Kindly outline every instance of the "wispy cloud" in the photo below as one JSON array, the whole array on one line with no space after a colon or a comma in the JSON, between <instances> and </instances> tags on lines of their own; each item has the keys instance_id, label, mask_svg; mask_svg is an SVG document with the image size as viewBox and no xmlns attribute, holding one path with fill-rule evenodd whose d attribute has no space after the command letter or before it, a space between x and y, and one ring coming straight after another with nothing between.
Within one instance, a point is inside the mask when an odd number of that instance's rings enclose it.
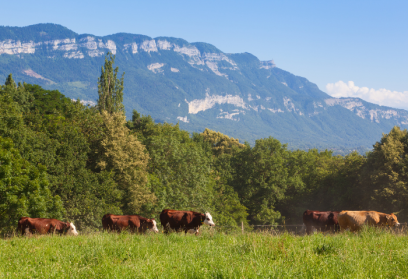
<instances>
[{"instance_id":1,"label":"wispy cloud","mask_svg":"<svg viewBox=\"0 0 408 279\"><path fill-rule=\"evenodd\" d=\"M96 106L97 103L95 101L89 100L81 100L80 103L87 106ZM78 100L72 99L70 99L74 102L75 102Z\"/></svg>"},{"instance_id":2,"label":"wispy cloud","mask_svg":"<svg viewBox=\"0 0 408 279\"><path fill-rule=\"evenodd\" d=\"M326 86L326 92L330 95L337 98L342 97L357 97L369 102L380 105L392 107L396 108L400 108L408 110L408 91L401 92L384 89L376 89L365 87L359 87L355 85L353 81L349 81L346 83L342 81L339 81L335 83L328 83Z\"/></svg>"}]
</instances>

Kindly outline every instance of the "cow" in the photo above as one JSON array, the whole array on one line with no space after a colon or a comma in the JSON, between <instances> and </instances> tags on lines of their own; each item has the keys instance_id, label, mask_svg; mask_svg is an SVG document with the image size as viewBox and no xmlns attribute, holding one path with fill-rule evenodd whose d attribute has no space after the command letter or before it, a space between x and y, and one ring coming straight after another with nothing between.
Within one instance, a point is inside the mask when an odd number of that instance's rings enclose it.
<instances>
[{"instance_id":1,"label":"cow","mask_svg":"<svg viewBox=\"0 0 408 279\"><path fill-rule=\"evenodd\" d=\"M156 233L158 232L155 219L154 218L150 219L137 215L123 215L105 214L102 219L102 223L104 230L115 231L120 232L128 228L132 232L144 233L148 230L151 230Z\"/></svg>"},{"instance_id":2,"label":"cow","mask_svg":"<svg viewBox=\"0 0 408 279\"><path fill-rule=\"evenodd\" d=\"M69 222L63 222L59 220L55 219L43 218L39 218L21 217L18 222L18 227L17 229L23 236L24 234L28 235L31 233L46 234L50 233L54 234L56 232L60 234L63 234L77 236L78 234L75 227L73 223Z\"/></svg>"},{"instance_id":3,"label":"cow","mask_svg":"<svg viewBox=\"0 0 408 279\"><path fill-rule=\"evenodd\" d=\"M303 223L306 228L306 233L309 234L312 232L312 226L319 230L323 232L330 231L334 232L339 231L340 228L338 224L338 217L339 211L318 211L306 210L303 214Z\"/></svg>"},{"instance_id":4,"label":"cow","mask_svg":"<svg viewBox=\"0 0 408 279\"><path fill-rule=\"evenodd\" d=\"M181 230L185 232L193 233L198 234L200 226L204 224L211 226L216 226L212 219L212 216L207 212L204 214L198 212L190 211L182 211L176 210L164 209L160 215L160 220L164 230L166 234L171 230L179 231Z\"/></svg>"},{"instance_id":5,"label":"cow","mask_svg":"<svg viewBox=\"0 0 408 279\"><path fill-rule=\"evenodd\" d=\"M384 226L388 226L392 227L400 225L395 214L393 213L389 214L373 211L341 211L338 217L338 221L342 232L343 231L349 228L351 232L360 230L363 225L375 226L377 227Z\"/></svg>"}]
</instances>

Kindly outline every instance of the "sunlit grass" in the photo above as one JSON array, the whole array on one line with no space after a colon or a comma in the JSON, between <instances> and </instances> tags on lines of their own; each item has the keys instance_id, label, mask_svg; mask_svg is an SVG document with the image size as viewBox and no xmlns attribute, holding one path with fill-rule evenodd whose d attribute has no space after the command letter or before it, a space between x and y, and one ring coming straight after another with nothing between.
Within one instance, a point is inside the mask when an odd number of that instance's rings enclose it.
<instances>
[{"instance_id":1,"label":"sunlit grass","mask_svg":"<svg viewBox=\"0 0 408 279\"><path fill-rule=\"evenodd\" d=\"M71 237L50 236L14 237L0 240L0 277L37 278L246 278L292 278L338 278L397 277L406 278L408 274L408 238L406 234L397 234L382 230L367 229L358 234L346 233L331 235L316 234L309 236L296 236L288 234L272 235L268 233L226 234L204 231L198 236L173 233L167 236L162 234L134 235L126 233L121 234L111 233L97 233Z\"/></svg>"}]
</instances>

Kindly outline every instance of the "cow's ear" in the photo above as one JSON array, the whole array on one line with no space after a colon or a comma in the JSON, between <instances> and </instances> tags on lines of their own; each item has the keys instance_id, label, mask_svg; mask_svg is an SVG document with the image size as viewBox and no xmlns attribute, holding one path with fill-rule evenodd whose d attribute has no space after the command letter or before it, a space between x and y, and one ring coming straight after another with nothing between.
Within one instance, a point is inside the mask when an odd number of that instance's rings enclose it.
<instances>
[{"instance_id":1,"label":"cow's ear","mask_svg":"<svg viewBox=\"0 0 408 279\"><path fill-rule=\"evenodd\" d=\"M386 219L388 220L392 218L390 215L386 215Z\"/></svg>"},{"instance_id":2,"label":"cow's ear","mask_svg":"<svg viewBox=\"0 0 408 279\"><path fill-rule=\"evenodd\" d=\"M70 229L70 226L71 228L70 222L66 222L64 225L64 232L65 232Z\"/></svg>"}]
</instances>

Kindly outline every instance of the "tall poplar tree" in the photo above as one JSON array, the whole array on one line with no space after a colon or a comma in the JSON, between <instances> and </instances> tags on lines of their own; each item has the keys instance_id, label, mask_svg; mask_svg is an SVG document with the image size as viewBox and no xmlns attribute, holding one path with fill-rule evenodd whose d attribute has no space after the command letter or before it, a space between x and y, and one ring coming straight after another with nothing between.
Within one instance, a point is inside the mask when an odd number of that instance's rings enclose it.
<instances>
[{"instance_id":1,"label":"tall poplar tree","mask_svg":"<svg viewBox=\"0 0 408 279\"><path fill-rule=\"evenodd\" d=\"M108 52L105 58L105 63L101 70L101 75L98 79L98 92L99 96L98 103L98 107L101 112L106 111L110 114L117 112L124 112L123 98L124 78L124 72L120 80L117 77L118 72L119 68L117 67L113 70L113 65L115 60L115 56L112 56L112 52Z\"/></svg>"},{"instance_id":2,"label":"tall poplar tree","mask_svg":"<svg viewBox=\"0 0 408 279\"><path fill-rule=\"evenodd\" d=\"M5 84L5 86L8 86L14 89L17 87L12 77L12 74L10 73L7 78Z\"/></svg>"}]
</instances>

